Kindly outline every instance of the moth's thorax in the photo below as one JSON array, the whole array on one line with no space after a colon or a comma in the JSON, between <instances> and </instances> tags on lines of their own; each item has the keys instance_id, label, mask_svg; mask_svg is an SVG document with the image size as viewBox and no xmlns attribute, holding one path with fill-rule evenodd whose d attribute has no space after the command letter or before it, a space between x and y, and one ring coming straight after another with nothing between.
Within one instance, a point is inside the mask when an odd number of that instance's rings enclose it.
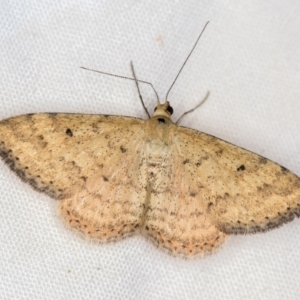
<instances>
[{"instance_id":1,"label":"moth's thorax","mask_svg":"<svg viewBox=\"0 0 300 300\"><path fill-rule=\"evenodd\" d=\"M146 128L145 128L147 148L148 158L148 162L160 162L164 161L169 154L173 145L174 132L176 129L177 125L172 122L169 117L161 116L156 116L158 117L153 117L145 121Z\"/></svg>"},{"instance_id":2,"label":"moth's thorax","mask_svg":"<svg viewBox=\"0 0 300 300\"><path fill-rule=\"evenodd\" d=\"M148 140L155 143L161 143L165 144L170 142L173 135L174 130L176 130L177 125L173 123L170 117L162 116L153 116L153 117L145 121L146 129L146 135Z\"/></svg>"}]
</instances>

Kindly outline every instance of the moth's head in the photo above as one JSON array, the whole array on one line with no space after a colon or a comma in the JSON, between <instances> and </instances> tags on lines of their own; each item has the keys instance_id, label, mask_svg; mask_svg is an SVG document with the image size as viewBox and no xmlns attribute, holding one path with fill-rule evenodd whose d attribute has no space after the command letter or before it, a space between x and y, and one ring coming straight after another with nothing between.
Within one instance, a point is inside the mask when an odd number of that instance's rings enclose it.
<instances>
[{"instance_id":1,"label":"moth's head","mask_svg":"<svg viewBox=\"0 0 300 300\"><path fill-rule=\"evenodd\" d=\"M153 118L154 117L159 116L163 116L169 118L173 113L173 109L170 105L168 101L166 101L166 102L162 104L160 103L159 102L154 110Z\"/></svg>"}]
</instances>

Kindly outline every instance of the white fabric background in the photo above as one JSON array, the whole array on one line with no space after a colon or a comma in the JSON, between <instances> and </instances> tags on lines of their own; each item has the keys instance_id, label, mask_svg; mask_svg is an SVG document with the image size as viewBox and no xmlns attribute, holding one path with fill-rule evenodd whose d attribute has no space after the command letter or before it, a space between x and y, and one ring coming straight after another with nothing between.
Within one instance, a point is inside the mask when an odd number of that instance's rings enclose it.
<instances>
[{"instance_id":1,"label":"white fabric background","mask_svg":"<svg viewBox=\"0 0 300 300\"><path fill-rule=\"evenodd\" d=\"M127 115L146 118L133 82L109 77L79 69L84 66L131 77L129 62L133 59L138 78L153 82L162 99L207 20L211 21L199 44L171 93L169 98L175 111L174 119L195 105L210 89L211 97L200 109L184 118L182 124L211 134L255 152L275 161L300 175L300 52L300 2L296 0L245 1L231 0L148 1L126 0L104 1L88 0L27 1L0 1L0 79L1 119L20 114L39 112L72 112ZM264 234L231 237L219 252L206 258L187 261L169 256L158 250L142 237L135 237L115 244L101 245L90 243L65 228L56 213L56 203L43 194L39 194L23 183L0 161L0 299L296 299L300 297L300 220L296 220L276 230ZM152 112L155 105L155 98L150 88L143 86L142 91L148 108Z\"/></svg>"}]
</instances>

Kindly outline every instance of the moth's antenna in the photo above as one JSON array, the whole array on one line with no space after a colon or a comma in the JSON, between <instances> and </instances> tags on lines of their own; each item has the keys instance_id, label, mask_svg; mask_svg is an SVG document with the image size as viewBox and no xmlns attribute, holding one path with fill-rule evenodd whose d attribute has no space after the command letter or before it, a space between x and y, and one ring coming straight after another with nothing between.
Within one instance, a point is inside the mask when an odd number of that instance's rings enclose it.
<instances>
[{"instance_id":1,"label":"moth's antenna","mask_svg":"<svg viewBox=\"0 0 300 300\"><path fill-rule=\"evenodd\" d=\"M195 110L203 104L204 104L205 100L206 101L209 96L210 92L208 91L206 95L197 106L192 109L182 114L182 115L176 122L177 126L179 124L183 117L189 113L193 112Z\"/></svg>"},{"instance_id":2,"label":"moth's antenna","mask_svg":"<svg viewBox=\"0 0 300 300\"><path fill-rule=\"evenodd\" d=\"M179 71L176 76L167 93L165 98L167 102L167 100L168 96L171 90L180 74L182 70L186 64L188 60L195 48L203 33L205 29L209 22L209 20L205 25L197 39L189 54L185 60Z\"/></svg>"},{"instance_id":3,"label":"moth's antenna","mask_svg":"<svg viewBox=\"0 0 300 300\"><path fill-rule=\"evenodd\" d=\"M140 91L137 79L136 78L136 77L132 61L130 62L131 68L133 75L135 81L139 96L140 99L143 107L149 118L151 118L149 113L145 105L141 94Z\"/></svg>"},{"instance_id":4,"label":"moth's antenna","mask_svg":"<svg viewBox=\"0 0 300 300\"><path fill-rule=\"evenodd\" d=\"M159 104L159 99L158 94L153 85L152 84L152 83L145 81L141 80L137 80L133 78L128 77L114 74L109 73L96 70L87 68L85 67L79 67L81 68L85 70L86 70L102 74L119 78L131 80L139 82L150 85L152 88L156 96L158 102Z\"/></svg>"}]
</instances>

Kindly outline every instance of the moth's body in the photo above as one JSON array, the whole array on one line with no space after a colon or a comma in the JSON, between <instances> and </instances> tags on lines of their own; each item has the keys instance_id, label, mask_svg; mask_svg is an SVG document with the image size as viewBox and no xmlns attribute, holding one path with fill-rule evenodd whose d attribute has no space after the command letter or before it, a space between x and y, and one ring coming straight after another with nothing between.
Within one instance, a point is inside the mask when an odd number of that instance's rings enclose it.
<instances>
[{"instance_id":1,"label":"moth's body","mask_svg":"<svg viewBox=\"0 0 300 300\"><path fill-rule=\"evenodd\" d=\"M128 117L72 114L36 114L14 117L0 122L0 154L6 163L26 182L39 191L44 192L58 201L59 210L66 223L80 232L85 236L103 242L116 240L139 233L146 235L158 246L172 253L188 257L210 253L223 243L227 234L235 233L252 233L272 229L299 216L300 206L300 178L269 160L201 132L178 126L171 121L168 102L159 105L152 118L145 120Z\"/></svg>"},{"instance_id":2,"label":"moth's body","mask_svg":"<svg viewBox=\"0 0 300 300\"><path fill-rule=\"evenodd\" d=\"M132 72L141 100L149 119L143 120L130 117L74 114L34 114L15 117L0 122L0 156L18 176L37 190L45 193L58 201L59 211L66 224L80 232L85 236L102 242L113 241L140 233L148 237L159 247L166 250L170 253L189 258L210 253L223 243L227 234L248 233L260 232L275 228L300 216L300 178L279 165L253 153L196 130L180 127L172 122L170 117L173 111L168 101L162 104L158 103L152 119L145 107L137 82L153 85L149 82L137 80L132 63ZM205 29L207 22L166 94L166 99ZM98 73L129 79L130 78L103 72Z\"/></svg>"}]
</instances>

